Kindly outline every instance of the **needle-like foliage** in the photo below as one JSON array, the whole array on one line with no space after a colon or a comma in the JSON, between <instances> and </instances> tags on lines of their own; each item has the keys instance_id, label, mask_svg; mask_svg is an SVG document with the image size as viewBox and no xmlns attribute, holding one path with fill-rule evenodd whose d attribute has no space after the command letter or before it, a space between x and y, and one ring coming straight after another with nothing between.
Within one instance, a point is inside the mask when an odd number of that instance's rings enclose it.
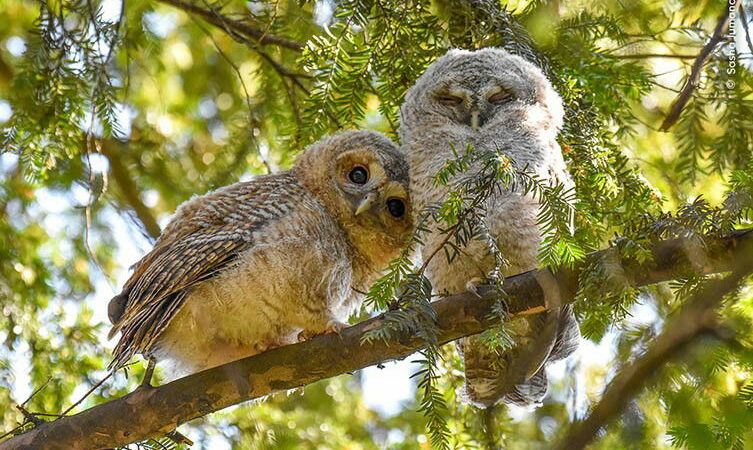
<instances>
[{"instance_id":1,"label":"needle-like foliage","mask_svg":"<svg viewBox=\"0 0 753 450\"><path fill-rule=\"evenodd\" d=\"M450 48L502 47L539 65L559 91L567 111L559 139L575 188L548 185L504 156L504 149L459 148L433 181L450 192L447 198L419 213L413 242L366 294L363 315L384 314L383 326L370 331L365 340L387 339L407 333L420 336L429 346L418 357L417 390L397 412L379 412L370 398L370 377L340 377L308 387L304 395L278 396L210 417L188 428L192 439L208 447L220 441L244 448L423 448L426 442L435 448L546 448L587 412L611 377L650 348L672 316L709 281L702 273L716 237L750 225L753 189L753 90L750 5L689 2L563 2L474 0L215 1L211 0L13 0L0 3L0 300L0 423L5 431L20 432L67 409L104 376L108 355L105 303L181 201L219 186L289 167L304 145L343 127L368 127L397 136L398 110L408 89L430 64ZM429 229L440 229L444 239L430 258L456 258L471 241L481 240L497 266L488 276L497 288L496 325L482 335L488 346L501 353L514 344L505 329L508 309L503 272L507 261L485 229L487 197L513 191L533 196L541 205L538 224L544 235L539 264L555 268L585 267L574 306L587 342L582 353L551 373L552 392L541 408L510 420L503 406L482 415L459 399L463 368L453 346L439 346L431 301L438 298L424 274L428 261L415 258ZM593 448L749 448L753 439L753 339L753 304L748 283L726 297L716 312L724 328L692 347L690 357L668 363L596 442ZM654 258L649 249L659 240L683 238L692 263L674 282L636 289L631 269ZM125 394L142 370L137 364L128 376L109 379L70 412ZM688 95L677 120L662 132L660 128L679 98ZM734 12L734 26L715 39L714 29ZM142 442L142 448L171 448L171 441ZM615 248L589 260L585 255L608 246Z\"/></svg>"}]
</instances>

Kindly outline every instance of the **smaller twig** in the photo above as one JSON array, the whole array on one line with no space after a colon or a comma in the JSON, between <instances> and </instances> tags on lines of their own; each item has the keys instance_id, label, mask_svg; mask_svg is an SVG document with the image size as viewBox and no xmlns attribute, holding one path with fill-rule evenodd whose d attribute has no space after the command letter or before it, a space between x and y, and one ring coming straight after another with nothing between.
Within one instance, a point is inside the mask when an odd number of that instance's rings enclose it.
<instances>
[{"instance_id":1,"label":"smaller twig","mask_svg":"<svg viewBox=\"0 0 753 450\"><path fill-rule=\"evenodd\" d=\"M93 150L97 153L101 155L101 145L98 145L93 135L94 121L96 114L96 106L93 104L91 112L91 120L86 135L86 149L85 158L89 177L87 189L89 195L84 211L85 228L84 229L84 246L91 260L104 277L110 288L114 290L114 284L111 278L100 262L95 252L92 248L90 243L92 224L92 215L93 209L100 195L105 194L107 184L105 175L103 175L103 185L102 190L98 193L95 192L95 188L96 176L92 168L91 161L91 154Z\"/></svg>"},{"instance_id":2,"label":"smaller twig","mask_svg":"<svg viewBox=\"0 0 753 450\"><path fill-rule=\"evenodd\" d=\"M48 378L41 386L31 393L31 395L19 405L19 406L23 407L24 406L46 386L51 381L52 377L48 377Z\"/></svg>"},{"instance_id":3,"label":"smaller twig","mask_svg":"<svg viewBox=\"0 0 753 450\"><path fill-rule=\"evenodd\" d=\"M156 360L152 357L147 357L147 366L143 377L139 386L144 388L148 388L152 387L151 383L153 374L156 367Z\"/></svg>"},{"instance_id":4,"label":"smaller twig","mask_svg":"<svg viewBox=\"0 0 753 450\"><path fill-rule=\"evenodd\" d=\"M165 436L177 445L185 444L186 445L191 446L195 443L181 433L176 430L172 431L167 433Z\"/></svg>"},{"instance_id":5,"label":"smaller twig","mask_svg":"<svg viewBox=\"0 0 753 450\"><path fill-rule=\"evenodd\" d=\"M107 56L106 56L104 64L108 64L112 57L122 26L122 24L126 17L125 12L126 4L126 0L121 0L121 8L114 35L109 47Z\"/></svg>"},{"instance_id":6,"label":"smaller twig","mask_svg":"<svg viewBox=\"0 0 753 450\"><path fill-rule=\"evenodd\" d=\"M107 380L112 377L115 372L109 372L108 375L98 382L87 391L81 398L60 414L61 417L66 415L82 402Z\"/></svg>"},{"instance_id":7,"label":"smaller twig","mask_svg":"<svg viewBox=\"0 0 753 450\"><path fill-rule=\"evenodd\" d=\"M672 54L646 53L634 54L609 55L611 58L618 59L634 59L657 58L663 58L686 59L695 59L698 55Z\"/></svg>"},{"instance_id":8,"label":"smaller twig","mask_svg":"<svg viewBox=\"0 0 753 450\"><path fill-rule=\"evenodd\" d=\"M643 125L648 129L652 130L653 131L658 131L658 130L655 126L640 118L636 116L633 116L633 118Z\"/></svg>"},{"instance_id":9,"label":"smaller twig","mask_svg":"<svg viewBox=\"0 0 753 450\"><path fill-rule=\"evenodd\" d=\"M218 43L207 29L201 25L199 21L193 17L190 17L193 21L212 42L216 50L234 71L240 83L244 93L246 106L248 111L248 119L251 130L250 131L250 136L253 137L253 128L258 125L256 120L254 118L253 108L251 102L251 97L245 81L239 68L221 48ZM258 150L258 144L257 146L257 152L268 173L275 173L271 165Z\"/></svg>"},{"instance_id":10,"label":"smaller twig","mask_svg":"<svg viewBox=\"0 0 753 450\"><path fill-rule=\"evenodd\" d=\"M666 86L658 82L654 81L650 81L648 82L654 86L679 94L681 90Z\"/></svg>"},{"instance_id":11,"label":"smaller twig","mask_svg":"<svg viewBox=\"0 0 753 450\"><path fill-rule=\"evenodd\" d=\"M275 71L283 78L288 78L300 89L308 95L309 91L300 81L299 78L311 78L309 75L293 73L276 61L267 53L259 48L259 46L238 32L231 26L233 21L222 15L216 11L204 0L205 3L209 9L206 13L213 14L214 21L209 21L225 31L235 40L247 46L254 51L272 66ZM162 1L174 1L172 0L159 0Z\"/></svg>"},{"instance_id":12,"label":"smaller twig","mask_svg":"<svg viewBox=\"0 0 753 450\"><path fill-rule=\"evenodd\" d=\"M299 78L311 78L311 76L305 74L301 74L295 73L290 71L272 58L269 54L257 48L253 48L261 57L267 61L280 76L288 78L293 82L295 86L302 90L307 96L309 93L308 89L302 84Z\"/></svg>"},{"instance_id":13,"label":"smaller twig","mask_svg":"<svg viewBox=\"0 0 753 450\"><path fill-rule=\"evenodd\" d=\"M157 439L149 439L145 441L144 442L144 443L148 443L151 445L158 445L161 449L165 450L169 450L169 448L163 444ZM136 446L137 450L141 449L143 447L141 443L137 443Z\"/></svg>"},{"instance_id":14,"label":"smaller twig","mask_svg":"<svg viewBox=\"0 0 753 450\"><path fill-rule=\"evenodd\" d=\"M63 417L63 415L62 414L50 413L45 413L29 412L34 416L53 417Z\"/></svg>"},{"instance_id":15,"label":"smaller twig","mask_svg":"<svg viewBox=\"0 0 753 450\"><path fill-rule=\"evenodd\" d=\"M12 434L21 429L29 423L25 420L24 422L20 424L11 430L1 435L0 436L0 441L1 441L6 437Z\"/></svg>"},{"instance_id":16,"label":"smaller twig","mask_svg":"<svg viewBox=\"0 0 753 450\"><path fill-rule=\"evenodd\" d=\"M723 40L729 28L730 20L730 8L725 4L725 9L717 24L711 37L701 50L692 67L690 75L680 93L672 105L670 110L660 127L660 131L666 131L674 125L679 118L682 111L692 96L699 83L702 69L706 62L707 62L716 46ZM738 0L732 10L738 7L742 0Z\"/></svg>"},{"instance_id":17,"label":"smaller twig","mask_svg":"<svg viewBox=\"0 0 753 450\"><path fill-rule=\"evenodd\" d=\"M658 78L666 75L672 73L684 70L683 67L678 67L678 68L667 70L663 72L653 73L648 75L649 78ZM679 90L676 91L679 92Z\"/></svg>"},{"instance_id":18,"label":"smaller twig","mask_svg":"<svg viewBox=\"0 0 753 450\"><path fill-rule=\"evenodd\" d=\"M20 405L16 405L16 409L18 409L22 414L25 418L27 422L33 423L36 426L38 426L46 422L36 417L22 406Z\"/></svg>"},{"instance_id":19,"label":"smaller twig","mask_svg":"<svg viewBox=\"0 0 753 450\"><path fill-rule=\"evenodd\" d=\"M30 423L34 424L36 426L40 425L45 422L35 416L23 407L35 396L40 392L48 385L52 378L53 377L48 377L46 381L42 385L36 389L20 404L16 405L16 409L17 409L21 412L25 419L20 425L6 433L0 436L0 440L1 439L11 434Z\"/></svg>"},{"instance_id":20,"label":"smaller twig","mask_svg":"<svg viewBox=\"0 0 753 450\"><path fill-rule=\"evenodd\" d=\"M364 295L368 295L368 293L355 287L351 286L351 289L357 293L360 294Z\"/></svg>"},{"instance_id":21,"label":"smaller twig","mask_svg":"<svg viewBox=\"0 0 753 450\"><path fill-rule=\"evenodd\" d=\"M753 52L753 42L751 38L747 17L744 5L739 8L740 17L743 29L745 34L745 38L748 45L750 51ZM738 0L741 1L743 0Z\"/></svg>"},{"instance_id":22,"label":"smaller twig","mask_svg":"<svg viewBox=\"0 0 753 450\"><path fill-rule=\"evenodd\" d=\"M656 37L647 38L637 39L632 41L626 42L623 44L613 48L606 49L602 52L611 56L611 54L619 51L623 49L628 47L646 42L656 42L657 38ZM565 27L565 29L570 28L574 28L572 27ZM629 37L642 37L641 36L634 36Z\"/></svg>"},{"instance_id":23,"label":"smaller twig","mask_svg":"<svg viewBox=\"0 0 753 450\"><path fill-rule=\"evenodd\" d=\"M232 21L216 11L204 0L205 3L209 9L205 12L209 14L214 14L212 23L218 27L222 28L229 36L238 42L247 46L255 52L271 66L279 75L285 88L293 109L297 116L294 88L296 87L301 90L305 95L311 94L299 79L308 79L313 78L309 75L296 73L290 71L278 62L256 44L237 32L231 27ZM331 111L327 110L326 113L331 120L335 123L338 128L342 127L338 119ZM291 80L293 88L289 88L285 82L286 78ZM158 0L171 2L180 0Z\"/></svg>"},{"instance_id":24,"label":"smaller twig","mask_svg":"<svg viewBox=\"0 0 753 450\"><path fill-rule=\"evenodd\" d=\"M266 22L264 29L260 31L262 32L261 38L263 39L266 35L268 35L273 26L277 19L279 12L279 6L280 0L276 0L274 3L274 11L271 17L267 23Z\"/></svg>"},{"instance_id":25,"label":"smaller twig","mask_svg":"<svg viewBox=\"0 0 753 450\"><path fill-rule=\"evenodd\" d=\"M459 228L459 223L457 223L447 230L445 237L443 239L432 252L423 263L421 267L419 268L418 273L423 273L426 269L431 261L435 256L447 243L458 230Z\"/></svg>"},{"instance_id":26,"label":"smaller twig","mask_svg":"<svg viewBox=\"0 0 753 450\"><path fill-rule=\"evenodd\" d=\"M191 3L180 0L157 0L201 17L210 23L226 30L229 27L238 33L255 40L262 45L271 44L290 49L299 52L303 50L304 46L303 44L267 33L252 27L245 23L231 19L223 15L221 19L217 17L218 13L215 11L206 10Z\"/></svg>"}]
</instances>

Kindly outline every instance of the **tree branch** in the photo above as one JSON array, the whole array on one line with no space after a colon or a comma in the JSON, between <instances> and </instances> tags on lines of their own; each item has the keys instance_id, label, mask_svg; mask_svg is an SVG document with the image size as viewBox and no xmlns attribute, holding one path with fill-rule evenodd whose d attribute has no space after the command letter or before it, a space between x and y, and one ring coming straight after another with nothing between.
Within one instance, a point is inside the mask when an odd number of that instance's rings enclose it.
<instances>
[{"instance_id":1,"label":"tree branch","mask_svg":"<svg viewBox=\"0 0 753 450\"><path fill-rule=\"evenodd\" d=\"M214 10L201 8L194 5L177 0L157 0L192 11L228 34L235 41L245 45L254 51L272 67L278 73L287 89L287 85L284 80L287 78L291 80L293 86L298 88L308 95L310 91L301 83L300 78L312 78L309 76L292 72L276 61L267 53L260 48L258 44L251 41L246 33L250 30L239 29L238 27L248 27L247 25L230 19ZM302 50L302 44L295 44L300 45Z\"/></svg>"},{"instance_id":2,"label":"tree branch","mask_svg":"<svg viewBox=\"0 0 753 450\"><path fill-rule=\"evenodd\" d=\"M637 53L631 54L610 55L611 58L620 59L635 59L658 58L683 59L693 59L697 58L697 55L681 54L673 54L651 53Z\"/></svg>"},{"instance_id":3,"label":"tree branch","mask_svg":"<svg viewBox=\"0 0 753 450\"><path fill-rule=\"evenodd\" d=\"M299 52L303 50L304 46L303 44L267 33L257 29L245 23L222 16L215 12L202 8L191 3L181 0L156 0L175 7L187 12L201 17L208 22L224 30L227 27L263 45L271 44L290 49Z\"/></svg>"},{"instance_id":4,"label":"tree branch","mask_svg":"<svg viewBox=\"0 0 753 450\"><path fill-rule=\"evenodd\" d=\"M739 8L741 22L745 35L746 42L749 48L749 52L753 52L753 41L751 40L750 29L744 5Z\"/></svg>"},{"instance_id":5,"label":"tree branch","mask_svg":"<svg viewBox=\"0 0 753 450\"><path fill-rule=\"evenodd\" d=\"M10 82L13 78L14 72L13 68L6 62L1 53L0 55L0 86L4 87L10 84Z\"/></svg>"},{"instance_id":6,"label":"tree branch","mask_svg":"<svg viewBox=\"0 0 753 450\"><path fill-rule=\"evenodd\" d=\"M579 450L585 448L595 437L601 428L613 420L624 408L627 403L650 381L669 360L680 353L700 337L719 330L718 320L715 311L721 304L726 295L736 289L743 279L753 273L753 260L750 256L751 242L748 242L739 265L732 274L722 279L710 281L707 285L682 307L680 311L665 324L663 332L640 358L630 365L622 369L609 385L599 402L584 421L573 424L565 438L555 447L559 450Z\"/></svg>"},{"instance_id":7,"label":"tree branch","mask_svg":"<svg viewBox=\"0 0 753 450\"><path fill-rule=\"evenodd\" d=\"M139 194L139 190L128 172L127 168L123 163L119 155L118 150L112 147L118 144L112 141L106 140L102 142L101 151L108 159L110 166L112 176L121 192L126 202L134 211L148 233L153 239L157 239L161 233L160 227L150 208L143 203Z\"/></svg>"},{"instance_id":8,"label":"tree branch","mask_svg":"<svg viewBox=\"0 0 753 450\"><path fill-rule=\"evenodd\" d=\"M340 335L328 334L297 344L282 347L185 377L156 388L139 388L124 397L96 406L77 414L46 423L0 444L0 450L27 448L90 448L113 447L165 434L181 424L238 403L309 384L327 378L391 360L404 358L427 345L417 336L407 335L388 341L361 342L364 334L385 322L385 314L344 329ZM703 264L698 264L692 245L681 239L659 242L654 249L654 263L637 266L626 262L626 271L635 285L640 286L673 279L690 273L711 273L731 270L743 244L753 242L753 229L740 231L726 237L710 241ZM442 344L485 330L495 325L493 313L497 300L482 295L496 288L489 286L481 289L482 299L470 292L441 299L431 303L437 314L438 340ZM537 271L531 271L505 279L505 289L510 315L515 316L539 313L547 309L544 293L537 280ZM558 272L555 276L562 301L572 301L577 288L579 268ZM588 258L600 258L607 250L592 254Z\"/></svg>"},{"instance_id":9,"label":"tree branch","mask_svg":"<svg viewBox=\"0 0 753 450\"><path fill-rule=\"evenodd\" d=\"M728 6L724 2L725 10L717 24L711 37L701 50L692 67L690 75L680 93L672 105L669 112L660 127L660 131L666 131L673 126L679 118L682 111L692 96L693 92L698 86L702 69L716 47L725 37L729 28L731 12L736 10L742 0L737 0L733 6Z\"/></svg>"},{"instance_id":10,"label":"tree branch","mask_svg":"<svg viewBox=\"0 0 753 450\"><path fill-rule=\"evenodd\" d=\"M288 43L274 42L281 46L299 51L303 51L304 45L299 43L272 36L255 29L243 23L228 18L211 9L206 9L178 0L157 0L177 7L186 11L194 13L200 16L210 23L223 30L234 40L251 48L275 70L282 79L293 108L296 112L294 87L309 95L309 91L299 79L312 77L308 75L296 73L289 70L252 42L249 37L260 43L273 43L271 39L275 41L284 41ZM338 127L342 127L339 121L331 111L327 110L326 113ZM292 86L289 90L285 82L286 78L291 80Z\"/></svg>"}]
</instances>

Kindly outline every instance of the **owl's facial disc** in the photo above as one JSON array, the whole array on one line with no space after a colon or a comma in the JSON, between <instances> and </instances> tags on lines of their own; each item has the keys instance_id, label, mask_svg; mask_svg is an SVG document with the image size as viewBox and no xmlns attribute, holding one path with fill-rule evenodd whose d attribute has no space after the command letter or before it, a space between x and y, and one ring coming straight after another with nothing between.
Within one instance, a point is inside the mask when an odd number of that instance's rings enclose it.
<instances>
[{"instance_id":1,"label":"owl's facial disc","mask_svg":"<svg viewBox=\"0 0 753 450\"><path fill-rule=\"evenodd\" d=\"M410 213L407 184L407 177L402 183L394 179L395 173L388 172L374 153L362 150L346 151L336 159L335 179L356 221L370 228L376 227L385 231L389 234L400 234L410 228Z\"/></svg>"}]
</instances>

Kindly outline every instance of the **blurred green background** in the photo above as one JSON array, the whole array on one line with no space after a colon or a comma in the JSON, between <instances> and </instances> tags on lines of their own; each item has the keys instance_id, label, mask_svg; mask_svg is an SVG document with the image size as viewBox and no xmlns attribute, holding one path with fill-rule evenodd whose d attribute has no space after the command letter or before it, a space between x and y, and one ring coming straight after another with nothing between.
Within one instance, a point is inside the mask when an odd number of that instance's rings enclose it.
<instances>
[{"instance_id":1,"label":"blurred green background","mask_svg":"<svg viewBox=\"0 0 753 450\"><path fill-rule=\"evenodd\" d=\"M722 225L712 223L710 210L726 207L735 189L753 184L753 76L753 49L746 25L753 16L752 4L736 10L734 24L703 67L699 85L677 122L666 132L658 131L696 59L729 4L725 2L607 0L593 1L317 1L59 0L37 1L3 0L0 11L0 287L0 432L11 431L24 419L14 407L40 388L25 406L32 412L60 414L103 377L113 342L107 342L106 303L126 279L129 266L150 248L150 243L180 202L211 189L267 172L287 169L306 144L341 127L367 127L396 137L397 111L406 91L429 64L449 48L504 47L542 65L565 100L568 120L560 140L576 182L581 220L577 243L584 252L608 246L617 235L637 239L636 222L672 218L662 236L721 230ZM202 448L429 448L411 374L420 368L408 360L316 383L303 390L228 409L180 428ZM671 363L592 448L753 448L753 368L752 339L753 296L747 286L721 312L740 326L735 342L703 341L685 359ZM505 449L548 449L575 418L582 418L616 372L644 350L699 280L690 278L636 292L621 313L580 305L585 341L577 355L549 369L553 384L544 405L536 410L499 407L493 412ZM453 346L445 346L439 368L442 391L448 403L449 447L482 448L486 439L479 412L460 403L462 368ZM121 371L75 410L122 395L134 387L143 369L137 362L126 378ZM264 44L243 31L243 25L285 40ZM729 226L747 226L747 217L739 213Z\"/></svg>"}]
</instances>

